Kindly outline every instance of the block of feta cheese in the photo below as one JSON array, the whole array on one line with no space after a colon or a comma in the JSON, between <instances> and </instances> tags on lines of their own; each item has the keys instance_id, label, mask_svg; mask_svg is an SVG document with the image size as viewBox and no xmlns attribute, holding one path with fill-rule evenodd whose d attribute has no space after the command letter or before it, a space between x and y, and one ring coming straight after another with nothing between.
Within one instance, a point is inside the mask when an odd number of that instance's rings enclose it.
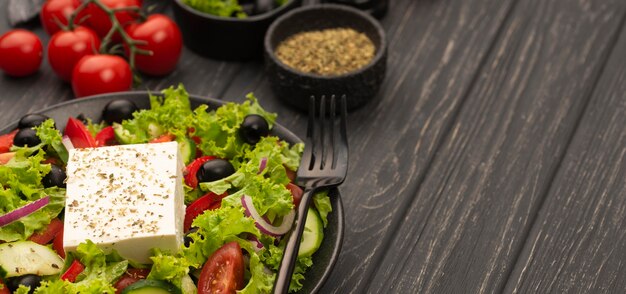
<instances>
[{"instance_id":1,"label":"block of feta cheese","mask_svg":"<svg viewBox=\"0 0 626 294\"><path fill-rule=\"evenodd\" d=\"M70 150L67 168L67 181L63 244L66 251L75 251L78 245L88 239L107 252L114 249L124 258L141 263L152 263L149 258L151 249L157 247L174 253L181 247L183 240L183 224L185 212L183 182L183 171L184 167L176 141L167 143L126 145Z\"/></svg>"}]
</instances>

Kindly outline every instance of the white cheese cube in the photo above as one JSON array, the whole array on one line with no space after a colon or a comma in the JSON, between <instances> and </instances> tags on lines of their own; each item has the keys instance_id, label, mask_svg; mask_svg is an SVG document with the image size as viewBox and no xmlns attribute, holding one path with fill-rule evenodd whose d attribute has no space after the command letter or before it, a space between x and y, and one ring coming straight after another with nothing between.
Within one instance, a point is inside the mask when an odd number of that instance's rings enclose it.
<instances>
[{"instance_id":1,"label":"white cheese cube","mask_svg":"<svg viewBox=\"0 0 626 294\"><path fill-rule=\"evenodd\" d=\"M63 242L65 251L75 251L78 245L88 239L107 252L114 249L124 258L141 263L150 263L150 250L155 247L174 252L178 251L183 241L183 223L185 214L183 182L183 172L184 166L175 141L166 143L128 145L70 150L67 168L67 187Z\"/></svg>"}]
</instances>

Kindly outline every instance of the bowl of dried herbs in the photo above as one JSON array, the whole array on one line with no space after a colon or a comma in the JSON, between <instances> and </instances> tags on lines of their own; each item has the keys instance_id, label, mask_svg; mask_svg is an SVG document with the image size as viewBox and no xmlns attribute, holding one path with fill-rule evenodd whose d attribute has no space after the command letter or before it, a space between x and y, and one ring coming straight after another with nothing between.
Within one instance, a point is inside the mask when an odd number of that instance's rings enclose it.
<instances>
[{"instance_id":1,"label":"bowl of dried herbs","mask_svg":"<svg viewBox=\"0 0 626 294\"><path fill-rule=\"evenodd\" d=\"M280 17L270 26L265 36L264 44L266 69L271 86L277 97L287 104L301 110L308 110L308 97L333 94L340 95L345 94L348 98L348 109L353 110L363 105L376 96L385 77L386 69L387 47L385 33L378 21L369 15L357 9L342 5L326 4L294 9Z\"/></svg>"},{"instance_id":2,"label":"bowl of dried herbs","mask_svg":"<svg viewBox=\"0 0 626 294\"><path fill-rule=\"evenodd\" d=\"M173 10L175 19L181 30L185 45L195 52L206 57L224 60L239 60L260 59L263 55L263 37L270 24L279 16L297 7L302 5L302 0L174 0Z\"/></svg>"}]
</instances>

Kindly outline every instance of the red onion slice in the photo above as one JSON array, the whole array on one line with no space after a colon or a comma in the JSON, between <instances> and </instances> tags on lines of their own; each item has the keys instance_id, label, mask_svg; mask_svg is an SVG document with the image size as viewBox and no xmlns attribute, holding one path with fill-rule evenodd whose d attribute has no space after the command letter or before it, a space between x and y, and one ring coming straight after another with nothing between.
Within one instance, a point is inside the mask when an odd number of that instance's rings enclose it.
<instances>
[{"instance_id":1,"label":"red onion slice","mask_svg":"<svg viewBox=\"0 0 626 294\"><path fill-rule=\"evenodd\" d=\"M72 149L74 149L73 143L72 143L70 138L66 135L64 135L62 139L62 142L64 146L68 151Z\"/></svg>"},{"instance_id":2,"label":"red onion slice","mask_svg":"<svg viewBox=\"0 0 626 294\"><path fill-rule=\"evenodd\" d=\"M248 239L251 244L253 245L253 249L257 252L263 249L264 247L262 243L255 237L257 236L251 235Z\"/></svg>"},{"instance_id":3,"label":"red onion slice","mask_svg":"<svg viewBox=\"0 0 626 294\"><path fill-rule=\"evenodd\" d=\"M246 215L252 217L255 221L256 226L262 233L276 237L282 235L286 233L291 229L293 222L295 218L295 210L292 209L288 214L283 217L283 220L280 226L274 226L266 221L257 211L255 208L251 197L247 195L243 195L241 199L242 204L245 210Z\"/></svg>"},{"instance_id":4,"label":"red onion slice","mask_svg":"<svg viewBox=\"0 0 626 294\"><path fill-rule=\"evenodd\" d=\"M265 168L266 168L268 159L266 158L268 157L263 157L260 162L259 166L259 170L257 174L258 174L262 173Z\"/></svg>"},{"instance_id":5,"label":"red onion slice","mask_svg":"<svg viewBox=\"0 0 626 294\"><path fill-rule=\"evenodd\" d=\"M23 206L5 214L0 217L0 228L31 214L45 206L49 203L49 196L45 196L45 197L29 203Z\"/></svg>"}]
</instances>

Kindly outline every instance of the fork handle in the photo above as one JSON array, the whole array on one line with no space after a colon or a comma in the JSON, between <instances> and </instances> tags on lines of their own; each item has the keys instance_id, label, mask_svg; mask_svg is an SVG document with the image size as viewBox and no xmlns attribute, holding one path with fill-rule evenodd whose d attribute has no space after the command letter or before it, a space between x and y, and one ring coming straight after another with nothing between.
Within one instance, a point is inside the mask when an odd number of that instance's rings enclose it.
<instances>
[{"instance_id":1,"label":"fork handle","mask_svg":"<svg viewBox=\"0 0 626 294\"><path fill-rule=\"evenodd\" d=\"M303 193L300 204L299 205L295 223L295 227L290 235L284 251L284 254L280 264L279 271L274 284L274 294L284 294L288 293L289 287L296 262L298 254L300 242L305 226L308 209L313 195L316 189L311 188L307 188Z\"/></svg>"}]
</instances>

